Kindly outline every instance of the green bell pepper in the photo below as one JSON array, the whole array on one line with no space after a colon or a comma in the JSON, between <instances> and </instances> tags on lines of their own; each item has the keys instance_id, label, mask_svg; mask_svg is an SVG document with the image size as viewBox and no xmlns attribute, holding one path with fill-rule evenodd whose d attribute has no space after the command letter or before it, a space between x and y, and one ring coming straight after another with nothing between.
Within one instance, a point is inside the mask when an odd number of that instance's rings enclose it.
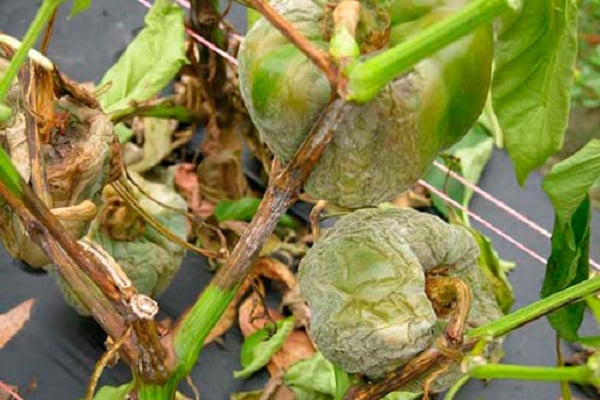
<instances>
[{"instance_id":1,"label":"green bell pepper","mask_svg":"<svg viewBox=\"0 0 600 400\"><path fill-rule=\"evenodd\" d=\"M348 103L331 143L305 185L305 191L311 195L346 207L357 208L380 203L391 199L414 184L423 174L438 153L456 142L466 133L481 113L489 89L493 51L492 26L486 25L418 63L411 71L390 83L370 102L363 104ZM331 88L324 74L299 50L264 19L260 19L249 32L239 52L241 93L261 137L273 152L284 161L289 160L300 145L331 96ZM377 2L362 0L360 17L356 37L363 58L367 58L405 40L414 34L460 9L469 0L393 0ZM274 0L272 5L318 48L327 52L333 29L330 4L322 0Z\"/></svg>"}]
</instances>

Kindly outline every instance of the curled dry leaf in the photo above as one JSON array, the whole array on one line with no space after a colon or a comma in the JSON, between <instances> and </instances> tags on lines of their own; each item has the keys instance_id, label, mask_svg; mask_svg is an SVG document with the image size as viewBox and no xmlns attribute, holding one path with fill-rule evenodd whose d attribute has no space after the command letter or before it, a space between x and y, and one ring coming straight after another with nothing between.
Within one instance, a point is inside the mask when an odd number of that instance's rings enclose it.
<instances>
[{"instance_id":1,"label":"curled dry leaf","mask_svg":"<svg viewBox=\"0 0 600 400\"><path fill-rule=\"evenodd\" d=\"M309 327L311 312L305 298L301 295L300 290L298 285L297 285L283 295L281 306L282 309L288 309L295 318L295 323L296 327Z\"/></svg>"},{"instance_id":2,"label":"curled dry leaf","mask_svg":"<svg viewBox=\"0 0 600 400\"><path fill-rule=\"evenodd\" d=\"M174 176L175 185L180 194L185 198L189 209L196 215L203 219L205 219L212 215L214 208L214 204L202 198L200 191L197 174L194 165L190 163L181 163L175 170L175 178Z\"/></svg>"},{"instance_id":3,"label":"curled dry leaf","mask_svg":"<svg viewBox=\"0 0 600 400\"><path fill-rule=\"evenodd\" d=\"M0 349L2 349L23 327L30 317L31 310L36 300L32 298L23 302L9 311L1 315L0 316Z\"/></svg>"},{"instance_id":4,"label":"curled dry leaf","mask_svg":"<svg viewBox=\"0 0 600 400\"><path fill-rule=\"evenodd\" d=\"M143 118L144 126L143 132L144 134L143 155L143 159L128 166L129 170L141 173L147 171L160 163L165 158L180 144L174 141L173 135L177 127L177 121L173 120L154 118Z\"/></svg>"},{"instance_id":5,"label":"curled dry leaf","mask_svg":"<svg viewBox=\"0 0 600 400\"><path fill-rule=\"evenodd\" d=\"M4 382L0 381L0 400L24 400L19 396L18 391L18 387L4 383Z\"/></svg>"},{"instance_id":6,"label":"curled dry leaf","mask_svg":"<svg viewBox=\"0 0 600 400\"><path fill-rule=\"evenodd\" d=\"M257 260L253 269L252 275L256 277L260 276L286 284L286 291L290 290L296 286L296 278L287 265L273 258L261 258Z\"/></svg>"}]
</instances>

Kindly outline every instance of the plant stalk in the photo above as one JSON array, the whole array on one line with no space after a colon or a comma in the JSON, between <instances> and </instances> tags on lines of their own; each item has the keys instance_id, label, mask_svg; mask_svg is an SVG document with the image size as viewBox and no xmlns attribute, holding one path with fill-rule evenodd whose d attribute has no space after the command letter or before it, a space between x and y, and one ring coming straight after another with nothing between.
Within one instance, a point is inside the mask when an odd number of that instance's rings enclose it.
<instances>
[{"instance_id":1,"label":"plant stalk","mask_svg":"<svg viewBox=\"0 0 600 400\"><path fill-rule=\"evenodd\" d=\"M281 170L273 168L268 188L256 214L244 232L230 256L190 310L178 323L174 331L174 347L178 360L178 375L180 379L187 375L196 362L205 339L212 330L235 295L237 289L248 275L264 243L276 227L279 218L296 199L305 181L331 138L344 108L345 102L340 99L335 99L327 106L293 159Z\"/></svg>"},{"instance_id":2,"label":"plant stalk","mask_svg":"<svg viewBox=\"0 0 600 400\"><path fill-rule=\"evenodd\" d=\"M31 238L58 267L58 272L72 289L81 302L89 309L96 320L110 336L116 339L122 336L130 322L132 323L136 336L124 344L127 361L138 368L138 373L148 381L163 381L167 373L166 360L168 355L159 340L154 321L140 319L140 315L136 312L129 301L134 299L135 289L129 287L126 294L105 270L100 260L84 249L42 202L20 176L6 152L0 146L0 195L19 216L25 229Z\"/></svg>"},{"instance_id":3,"label":"plant stalk","mask_svg":"<svg viewBox=\"0 0 600 400\"><path fill-rule=\"evenodd\" d=\"M0 82L0 105L4 106L4 103L9 89L29 51L32 47L49 20L51 19L54 12L63 0L44 0L24 37L21 45L14 55Z\"/></svg>"},{"instance_id":4,"label":"plant stalk","mask_svg":"<svg viewBox=\"0 0 600 400\"><path fill-rule=\"evenodd\" d=\"M531 366L512 365L502 364L485 364L483 365L475 365L469 368L468 373L472 378L483 379L510 379L521 380L544 381L568 381L583 384L598 384L598 378L595 378L592 370L586 365L570 367L553 367Z\"/></svg>"},{"instance_id":5,"label":"plant stalk","mask_svg":"<svg viewBox=\"0 0 600 400\"><path fill-rule=\"evenodd\" d=\"M470 338L482 338L490 340L497 337L502 336L511 331L546 314L572 302L578 301L593 293L600 291L600 277L596 277L572 286L537 301L499 319L479 327L469 330L466 335Z\"/></svg>"},{"instance_id":6,"label":"plant stalk","mask_svg":"<svg viewBox=\"0 0 600 400\"><path fill-rule=\"evenodd\" d=\"M346 100L352 100L358 102L366 102L374 98L385 85L410 69L414 64L447 46L481 26L492 22L494 18L510 10L517 10L520 6L520 0L475 0L447 18L424 29L403 42L390 49L370 58L365 61L356 63L350 66L344 71L348 79L344 91Z\"/></svg>"}]
</instances>

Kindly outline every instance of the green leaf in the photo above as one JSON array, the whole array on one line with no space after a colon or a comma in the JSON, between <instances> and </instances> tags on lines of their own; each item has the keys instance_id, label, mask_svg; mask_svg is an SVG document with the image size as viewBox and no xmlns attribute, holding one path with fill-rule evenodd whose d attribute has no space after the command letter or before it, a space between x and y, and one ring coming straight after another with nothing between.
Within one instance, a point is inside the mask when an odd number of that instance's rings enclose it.
<instances>
[{"instance_id":1,"label":"green leaf","mask_svg":"<svg viewBox=\"0 0 600 400\"><path fill-rule=\"evenodd\" d=\"M555 165L543 181L542 187L548 195L554 207L557 216L561 224L566 224L570 219L587 195L589 190L598 178L600 178L600 139L594 139L572 156Z\"/></svg>"},{"instance_id":2,"label":"green leaf","mask_svg":"<svg viewBox=\"0 0 600 400\"><path fill-rule=\"evenodd\" d=\"M134 388L134 384L135 383L131 382L117 387L109 386L105 386L101 387L99 391L94 395L94 400L120 400L125 399L125 396Z\"/></svg>"},{"instance_id":3,"label":"green leaf","mask_svg":"<svg viewBox=\"0 0 600 400\"><path fill-rule=\"evenodd\" d=\"M491 155L493 148L494 139L486 133L486 129L480 124L476 124L469 132L466 136L444 153L458 159L458 163L447 165L448 168L461 175L470 182L476 184L479 180L482 173ZM432 166L426 177L427 182L438 188L445 189L447 194L453 199L463 205L467 206L473 194L472 190L466 187L440 170ZM432 200L434 204L443 214L447 215L448 211L444 200L435 195L432 195ZM437 161L444 164L444 157L438 157Z\"/></svg>"},{"instance_id":4,"label":"green leaf","mask_svg":"<svg viewBox=\"0 0 600 400\"><path fill-rule=\"evenodd\" d=\"M127 142L130 141L134 134L133 130L129 128L122 123L118 123L120 124L115 125L114 130L117 137L120 143L122 144Z\"/></svg>"},{"instance_id":5,"label":"green leaf","mask_svg":"<svg viewBox=\"0 0 600 400\"><path fill-rule=\"evenodd\" d=\"M334 364L334 371L336 386L335 400L342 400L345 394L349 388L351 386L352 382L351 378L347 372L337 365Z\"/></svg>"},{"instance_id":6,"label":"green leaf","mask_svg":"<svg viewBox=\"0 0 600 400\"><path fill-rule=\"evenodd\" d=\"M127 113L135 104L149 99L161 91L177 73L182 65L187 62L185 55L184 32L184 10L168 0L156 0L145 18L145 27L129 45L117 63L106 72L99 85L103 86L110 83L110 87L100 97L101 104L106 112L118 116L119 113Z\"/></svg>"},{"instance_id":7,"label":"green leaf","mask_svg":"<svg viewBox=\"0 0 600 400\"><path fill-rule=\"evenodd\" d=\"M0 104L0 124L10 119L12 115L12 109L6 105L1 103Z\"/></svg>"},{"instance_id":8,"label":"green leaf","mask_svg":"<svg viewBox=\"0 0 600 400\"><path fill-rule=\"evenodd\" d=\"M544 281L541 296L546 297L587 279L589 272L590 207L589 197L586 197L568 223L563 224L556 218L552 236L552 252L548 262ZM561 337L571 342L576 341L578 337L577 332L582 322L585 309L585 303L579 302L560 309L548 315L549 322Z\"/></svg>"},{"instance_id":9,"label":"green leaf","mask_svg":"<svg viewBox=\"0 0 600 400\"><path fill-rule=\"evenodd\" d=\"M159 164L165 158L170 154L173 149L172 144L172 138L176 125L170 120L147 117L143 119L144 132L143 159L128 166L128 170L141 173L145 172Z\"/></svg>"},{"instance_id":10,"label":"green leaf","mask_svg":"<svg viewBox=\"0 0 600 400\"><path fill-rule=\"evenodd\" d=\"M294 328L294 317L289 317L276 322L277 330L272 336L266 328L259 330L247 337L242 346L241 355L241 364L244 369L234 372L234 378L246 378L262 368L268 363L271 358L283 345L285 341Z\"/></svg>"},{"instance_id":11,"label":"green leaf","mask_svg":"<svg viewBox=\"0 0 600 400\"><path fill-rule=\"evenodd\" d=\"M91 0L73 0L73 3L70 14L68 18L70 19L75 17L82 12L88 9L91 5Z\"/></svg>"},{"instance_id":12,"label":"green leaf","mask_svg":"<svg viewBox=\"0 0 600 400\"><path fill-rule=\"evenodd\" d=\"M506 275L506 270L503 264L503 260L500 259L497 253L494 249L491 240L473 228L469 228L480 249L478 260L479 265L485 275L491 283L498 303L503 312L506 313L509 311L515 300L513 290L509 281Z\"/></svg>"},{"instance_id":13,"label":"green leaf","mask_svg":"<svg viewBox=\"0 0 600 400\"><path fill-rule=\"evenodd\" d=\"M283 379L285 384L294 391L296 400L334 400L336 393L336 377L335 366L325 358L319 351L314 356L308 359L302 360L290 366ZM420 398L421 393L395 392L387 395L383 400L412 400ZM358 380L353 376L346 375L349 384L354 384ZM340 371L337 375L342 375L344 371Z\"/></svg>"},{"instance_id":14,"label":"green leaf","mask_svg":"<svg viewBox=\"0 0 600 400\"><path fill-rule=\"evenodd\" d=\"M230 201L228 200L217 203L214 210L214 214L218 222L229 221L250 221L256 213L262 199L248 197ZM284 213L280 218L278 223L283 227L292 228L297 228L298 224L294 218Z\"/></svg>"},{"instance_id":15,"label":"green leaf","mask_svg":"<svg viewBox=\"0 0 600 400\"><path fill-rule=\"evenodd\" d=\"M523 8L518 15L513 14L503 19L496 46L496 65L492 92L494 109L502 127L505 145L515 165L517 178L521 186L525 182L530 172L544 163L548 157L561 149L569 114L570 94L577 49L577 8L575 0L528 0L523 2Z\"/></svg>"},{"instance_id":16,"label":"green leaf","mask_svg":"<svg viewBox=\"0 0 600 400\"><path fill-rule=\"evenodd\" d=\"M600 299L599 299L594 295L590 295L585 298L588 307L592 313L596 321L597 326L600 326Z\"/></svg>"},{"instance_id":17,"label":"green leaf","mask_svg":"<svg viewBox=\"0 0 600 400\"><path fill-rule=\"evenodd\" d=\"M600 349L600 336L591 336L589 337L579 337L577 341L582 345L588 347L590 347L596 349Z\"/></svg>"},{"instance_id":18,"label":"green leaf","mask_svg":"<svg viewBox=\"0 0 600 400\"><path fill-rule=\"evenodd\" d=\"M4 149L0 146L0 181L16 196L20 198L22 194L21 185L21 178L18 172L14 166L9 156Z\"/></svg>"},{"instance_id":19,"label":"green leaf","mask_svg":"<svg viewBox=\"0 0 600 400\"><path fill-rule=\"evenodd\" d=\"M543 188L550 198L556 214L552 238L552 252L548 262L542 293L543 298L584 280L588 278L589 266L590 210L590 203L588 191L600 176L600 140L593 140L576 153L567 159L555 165L543 181ZM577 338L577 331L582 321L585 304L581 302L566 307L549 315L549 320L551 324L564 339L574 342Z\"/></svg>"},{"instance_id":20,"label":"green leaf","mask_svg":"<svg viewBox=\"0 0 600 400\"><path fill-rule=\"evenodd\" d=\"M335 374L333 364L326 360L321 353L317 352L314 356L308 359L300 361L290 366L283 379L285 384L293 390L296 395L296 400L332 400L335 394L336 386Z\"/></svg>"}]
</instances>

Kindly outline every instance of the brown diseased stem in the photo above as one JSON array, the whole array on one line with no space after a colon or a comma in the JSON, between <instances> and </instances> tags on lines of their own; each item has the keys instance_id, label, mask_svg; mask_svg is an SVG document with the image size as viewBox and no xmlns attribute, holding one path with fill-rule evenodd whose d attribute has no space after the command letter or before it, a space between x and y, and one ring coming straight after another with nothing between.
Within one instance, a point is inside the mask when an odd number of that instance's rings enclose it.
<instances>
[{"instance_id":1,"label":"brown diseased stem","mask_svg":"<svg viewBox=\"0 0 600 400\"><path fill-rule=\"evenodd\" d=\"M340 99L335 99L327 106L302 145L293 158L283 169L273 168L268 188L255 216L250 224L244 232L230 256L214 277L212 283L221 289L228 290L234 289L244 280L258 256L265 241L272 233L280 217L297 198L302 187L332 136L341 116L345 103Z\"/></svg>"},{"instance_id":2,"label":"brown diseased stem","mask_svg":"<svg viewBox=\"0 0 600 400\"><path fill-rule=\"evenodd\" d=\"M112 338L122 337L129 323L133 324L134 330L139 331L136 327L143 327L144 335L137 335L124 344L125 357L132 366L137 367L139 375L146 381L162 381L166 374L162 358L166 351L159 342L153 320L140 321L123 294L96 259L83 249L23 180L19 179L22 196L18 197L0 180L0 195L19 216L25 229L32 239L58 267L58 272L65 280L74 293L91 312L95 319ZM129 295L135 294L132 289ZM157 337L150 337L153 333Z\"/></svg>"},{"instance_id":3,"label":"brown diseased stem","mask_svg":"<svg viewBox=\"0 0 600 400\"><path fill-rule=\"evenodd\" d=\"M320 69L324 72L332 88L336 88L338 83L338 72L335 65L326 53L313 46L310 41L295 29L292 24L276 12L267 1L261 0L247 0L248 4L259 12L276 28L300 50Z\"/></svg>"}]
</instances>

